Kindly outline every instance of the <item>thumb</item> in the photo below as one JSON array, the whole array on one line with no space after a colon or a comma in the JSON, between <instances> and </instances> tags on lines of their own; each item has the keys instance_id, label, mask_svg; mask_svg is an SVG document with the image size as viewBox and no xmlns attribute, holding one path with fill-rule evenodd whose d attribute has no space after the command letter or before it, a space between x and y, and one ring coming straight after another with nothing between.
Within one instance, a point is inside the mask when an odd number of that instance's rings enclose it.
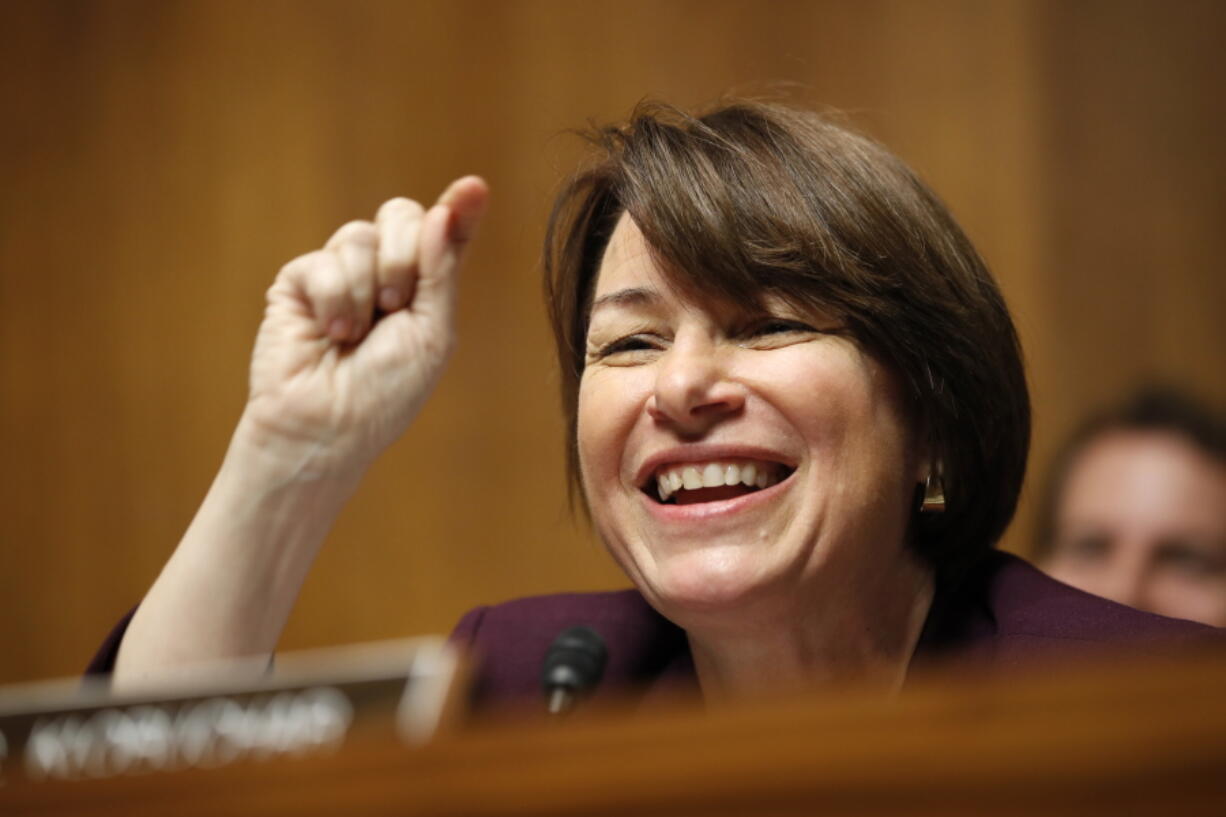
<instances>
[{"instance_id":1,"label":"thumb","mask_svg":"<svg viewBox=\"0 0 1226 817\"><path fill-rule=\"evenodd\" d=\"M419 276L411 311L421 314L429 314L437 320L451 321L454 310L457 274L465 249L475 233L489 200L489 189L484 180L475 176L467 176L453 182L423 218L420 236Z\"/></svg>"},{"instance_id":2,"label":"thumb","mask_svg":"<svg viewBox=\"0 0 1226 817\"><path fill-rule=\"evenodd\" d=\"M438 203L447 206L452 212L452 217L449 234L450 241L462 246L471 240L488 204L490 193L488 185L481 177L470 175L456 180L447 188L439 198Z\"/></svg>"}]
</instances>

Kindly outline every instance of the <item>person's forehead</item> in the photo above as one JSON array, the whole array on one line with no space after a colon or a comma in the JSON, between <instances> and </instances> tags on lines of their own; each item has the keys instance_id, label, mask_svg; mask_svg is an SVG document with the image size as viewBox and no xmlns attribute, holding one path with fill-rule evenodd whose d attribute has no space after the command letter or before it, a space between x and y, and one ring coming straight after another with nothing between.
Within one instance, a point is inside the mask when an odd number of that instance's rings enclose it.
<instances>
[{"instance_id":1,"label":"person's forehead","mask_svg":"<svg viewBox=\"0 0 1226 817\"><path fill-rule=\"evenodd\" d=\"M622 213L605 248L588 307L590 319L605 310L612 312L617 307L639 310L663 310L682 309L688 312L706 312L714 315L737 314L748 309L757 311L781 298L762 292L747 293L745 299L737 300L718 294L718 286L704 287L698 276L663 267L630 214Z\"/></svg>"},{"instance_id":2,"label":"person's forehead","mask_svg":"<svg viewBox=\"0 0 1226 817\"><path fill-rule=\"evenodd\" d=\"M663 283L663 278L652 254L638 227L628 213L622 212L607 244L597 271L597 280L593 291L594 303L613 292L628 289L658 289Z\"/></svg>"},{"instance_id":3,"label":"person's forehead","mask_svg":"<svg viewBox=\"0 0 1226 817\"><path fill-rule=\"evenodd\" d=\"M1111 430L1089 441L1071 464L1061 503L1062 516L1110 518L1134 526L1209 527L1226 532L1226 469L1179 435L1167 431Z\"/></svg>"},{"instance_id":4,"label":"person's forehead","mask_svg":"<svg viewBox=\"0 0 1226 817\"><path fill-rule=\"evenodd\" d=\"M589 321L605 310L612 312L618 306L634 309L660 310L681 309L685 311L706 313L717 318L746 314L779 311L799 314L824 325L836 324L836 312L795 294L786 294L761 281L735 296L728 294L719 281L703 281L703 275L662 266L631 215L623 211L606 245L587 304Z\"/></svg>"},{"instance_id":5,"label":"person's forehead","mask_svg":"<svg viewBox=\"0 0 1226 817\"><path fill-rule=\"evenodd\" d=\"M1098 473L1101 477L1112 473L1123 479L1133 473L1161 473L1168 478L1218 480L1226 476L1226 467L1209 457L1181 435L1170 431L1122 428L1105 431L1089 441L1075 459L1073 467L1081 471Z\"/></svg>"}]
</instances>

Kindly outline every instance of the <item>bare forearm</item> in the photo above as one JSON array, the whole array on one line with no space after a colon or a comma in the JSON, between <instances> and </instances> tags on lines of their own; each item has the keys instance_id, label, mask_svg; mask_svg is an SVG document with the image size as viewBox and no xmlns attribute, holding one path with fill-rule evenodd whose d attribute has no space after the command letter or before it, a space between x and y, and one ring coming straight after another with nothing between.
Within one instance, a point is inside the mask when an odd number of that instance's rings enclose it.
<instances>
[{"instance_id":1,"label":"bare forearm","mask_svg":"<svg viewBox=\"0 0 1226 817\"><path fill-rule=\"evenodd\" d=\"M213 659L264 654L272 652L317 552L339 512L358 482L358 474L336 474L319 467L325 458L308 451L281 451L262 447L260 439L241 423L224 463L198 513L131 622L118 657L114 679L118 685L160 675L171 669Z\"/></svg>"}]
</instances>

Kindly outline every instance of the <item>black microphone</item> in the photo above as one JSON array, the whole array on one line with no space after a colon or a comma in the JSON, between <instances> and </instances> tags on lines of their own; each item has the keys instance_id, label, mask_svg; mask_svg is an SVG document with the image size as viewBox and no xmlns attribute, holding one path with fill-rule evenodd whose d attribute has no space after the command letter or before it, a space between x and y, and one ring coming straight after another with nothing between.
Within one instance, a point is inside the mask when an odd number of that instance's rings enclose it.
<instances>
[{"instance_id":1,"label":"black microphone","mask_svg":"<svg viewBox=\"0 0 1226 817\"><path fill-rule=\"evenodd\" d=\"M566 714L580 697L589 692L599 683L605 667L607 652L603 639L590 627L578 626L564 630L557 636L547 652L542 667L541 681L549 713L555 715Z\"/></svg>"}]
</instances>

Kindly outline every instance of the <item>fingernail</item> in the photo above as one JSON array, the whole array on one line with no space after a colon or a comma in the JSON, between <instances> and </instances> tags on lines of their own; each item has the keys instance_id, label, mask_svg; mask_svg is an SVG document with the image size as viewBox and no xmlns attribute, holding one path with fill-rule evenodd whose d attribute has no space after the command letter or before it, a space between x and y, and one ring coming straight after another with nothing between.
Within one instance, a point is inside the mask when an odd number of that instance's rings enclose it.
<instances>
[{"instance_id":1,"label":"fingernail","mask_svg":"<svg viewBox=\"0 0 1226 817\"><path fill-rule=\"evenodd\" d=\"M350 335L351 327L351 321L347 318L339 317L332 320L328 328L328 334L334 341L346 341Z\"/></svg>"},{"instance_id":2,"label":"fingernail","mask_svg":"<svg viewBox=\"0 0 1226 817\"><path fill-rule=\"evenodd\" d=\"M395 287L384 287L379 294L379 306L385 312L391 312L399 309L402 304L400 293Z\"/></svg>"}]
</instances>

